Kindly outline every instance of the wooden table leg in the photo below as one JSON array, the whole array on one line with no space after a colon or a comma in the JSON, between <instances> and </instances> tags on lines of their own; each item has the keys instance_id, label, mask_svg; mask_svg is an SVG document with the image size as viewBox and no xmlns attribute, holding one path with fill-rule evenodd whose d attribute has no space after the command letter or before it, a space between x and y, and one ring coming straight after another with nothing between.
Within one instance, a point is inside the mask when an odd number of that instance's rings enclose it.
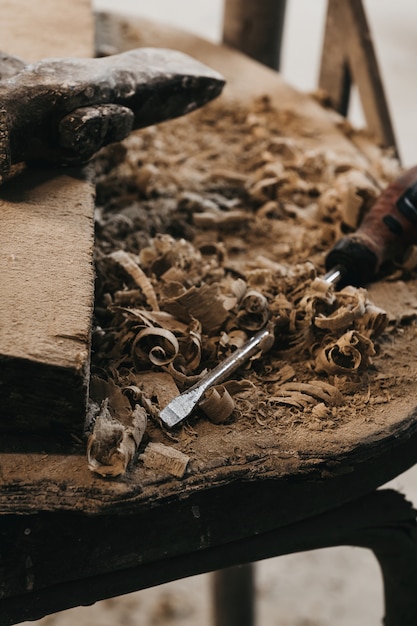
<instances>
[{"instance_id":1,"label":"wooden table leg","mask_svg":"<svg viewBox=\"0 0 417 626\"><path fill-rule=\"evenodd\" d=\"M212 574L212 590L214 621L214 626L254 626L255 618L254 564L250 563L244 565L218 570Z\"/></svg>"},{"instance_id":2,"label":"wooden table leg","mask_svg":"<svg viewBox=\"0 0 417 626\"><path fill-rule=\"evenodd\" d=\"M242 558L249 558L252 553L253 560L303 551L345 545L349 545L371 549L378 561L383 575L385 608L384 626L415 626L417 621L417 533L416 512L400 493L388 490L380 490L351 503L312 519L248 540L245 546L240 542L230 546L235 555L240 554ZM255 613L255 597L253 581L253 565L247 565L248 571L242 570L237 566L216 572L213 576L214 626L253 626Z\"/></svg>"},{"instance_id":3,"label":"wooden table leg","mask_svg":"<svg viewBox=\"0 0 417 626\"><path fill-rule=\"evenodd\" d=\"M385 612L384 626L414 626L417 622L417 529L414 524L404 523L397 525L375 528L362 532L357 541L357 545L361 545L372 550L378 561L382 571L384 586Z\"/></svg>"},{"instance_id":4,"label":"wooden table leg","mask_svg":"<svg viewBox=\"0 0 417 626\"><path fill-rule=\"evenodd\" d=\"M254 2L246 0L225 0L223 27L223 42L237 49L267 66L279 70L281 45L286 4L286 0L258 0Z\"/></svg>"}]
</instances>

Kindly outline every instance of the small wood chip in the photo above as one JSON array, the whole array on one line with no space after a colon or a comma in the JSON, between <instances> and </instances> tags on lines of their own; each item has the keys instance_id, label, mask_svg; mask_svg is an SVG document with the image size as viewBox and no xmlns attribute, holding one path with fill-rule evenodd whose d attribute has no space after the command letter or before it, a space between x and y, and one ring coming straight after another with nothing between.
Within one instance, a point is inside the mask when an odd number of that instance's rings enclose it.
<instances>
[{"instance_id":1,"label":"small wood chip","mask_svg":"<svg viewBox=\"0 0 417 626\"><path fill-rule=\"evenodd\" d=\"M166 472L178 478L182 478L186 470L189 460L189 456L172 447L166 446L160 443L149 443L144 452L139 458L143 463L146 468L159 470L162 472Z\"/></svg>"}]
</instances>

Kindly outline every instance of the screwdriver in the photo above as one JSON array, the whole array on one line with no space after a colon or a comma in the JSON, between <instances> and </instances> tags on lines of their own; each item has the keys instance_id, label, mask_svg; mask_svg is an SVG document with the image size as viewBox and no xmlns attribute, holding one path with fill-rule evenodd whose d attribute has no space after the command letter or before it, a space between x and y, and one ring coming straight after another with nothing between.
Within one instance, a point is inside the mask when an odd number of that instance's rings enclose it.
<instances>
[{"instance_id":1,"label":"screwdriver","mask_svg":"<svg viewBox=\"0 0 417 626\"><path fill-rule=\"evenodd\" d=\"M417 166L406 171L383 191L363 220L356 232L348 235L339 240L328 254L325 261L326 271L325 279L341 287L348 284L355 286L365 285L375 278L383 264L398 257L411 245L417 243Z\"/></svg>"},{"instance_id":2,"label":"screwdriver","mask_svg":"<svg viewBox=\"0 0 417 626\"><path fill-rule=\"evenodd\" d=\"M382 264L402 254L409 245L417 242L417 165L392 182L381 194L363 220L357 231L339 240L327 256L325 261L327 273L323 277L326 282L339 286L347 284L358 286L368 283L376 276ZM246 343L208 373L194 385L172 400L160 413L161 420L167 427L171 428L188 417L196 407L208 388L223 381L241 365L258 351L266 352L273 344L273 329L264 327Z\"/></svg>"}]
</instances>

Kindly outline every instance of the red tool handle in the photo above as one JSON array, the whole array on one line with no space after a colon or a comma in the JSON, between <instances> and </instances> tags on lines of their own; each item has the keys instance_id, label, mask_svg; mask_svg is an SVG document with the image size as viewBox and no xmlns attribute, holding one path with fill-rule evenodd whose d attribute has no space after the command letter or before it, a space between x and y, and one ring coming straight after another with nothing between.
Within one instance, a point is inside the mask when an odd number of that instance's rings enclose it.
<instances>
[{"instance_id":1,"label":"red tool handle","mask_svg":"<svg viewBox=\"0 0 417 626\"><path fill-rule=\"evenodd\" d=\"M366 215L357 231L339 240L326 258L326 270L340 269L343 284L362 285L368 283L374 278L383 263L394 259L405 251L408 246L417 243L417 165L407 171L386 188Z\"/></svg>"}]
</instances>

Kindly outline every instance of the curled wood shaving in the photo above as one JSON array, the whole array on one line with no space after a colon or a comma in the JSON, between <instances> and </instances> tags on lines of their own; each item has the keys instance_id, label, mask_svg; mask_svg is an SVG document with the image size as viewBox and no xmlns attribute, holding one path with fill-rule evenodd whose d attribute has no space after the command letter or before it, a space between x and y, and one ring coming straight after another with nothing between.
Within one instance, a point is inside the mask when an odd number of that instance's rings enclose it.
<instances>
[{"instance_id":1,"label":"curled wood shaving","mask_svg":"<svg viewBox=\"0 0 417 626\"><path fill-rule=\"evenodd\" d=\"M249 190L250 195L253 200L264 203L268 201L277 197L277 193L280 181L280 178L276 176L270 176L261 179L254 184Z\"/></svg>"},{"instance_id":2,"label":"curled wood shaving","mask_svg":"<svg viewBox=\"0 0 417 626\"><path fill-rule=\"evenodd\" d=\"M132 349L133 360L137 369L140 369L140 364L149 361L153 364L159 366L166 365L174 360L179 352L179 343L173 332L160 328L146 328L138 333L133 342Z\"/></svg>"},{"instance_id":3,"label":"curled wood shaving","mask_svg":"<svg viewBox=\"0 0 417 626\"><path fill-rule=\"evenodd\" d=\"M93 431L88 438L87 447L87 460L89 469L103 477L116 477L125 473L128 466L132 460L146 430L147 418L146 411L137 404L131 414L131 422L129 426L124 426L119 420L112 416L108 408L108 398L102 404L95 420Z\"/></svg>"},{"instance_id":4,"label":"curled wood shaving","mask_svg":"<svg viewBox=\"0 0 417 626\"><path fill-rule=\"evenodd\" d=\"M315 366L316 372L324 372L328 374L338 374L355 373L366 368L370 365L372 356L376 354L372 341L368 338L355 331L349 331L343 335L336 341L328 345L321 350L317 356Z\"/></svg>"},{"instance_id":5,"label":"curled wood shaving","mask_svg":"<svg viewBox=\"0 0 417 626\"><path fill-rule=\"evenodd\" d=\"M157 298L153 287L149 279L137 263L132 258L128 253L122 250L118 250L113 252L109 255L111 259L117 263L132 277L136 284L142 291L148 303L152 310L159 310Z\"/></svg>"},{"instance_id":6,"label":"curled wood shaving","mask_svg":"<svg viewBox=\"0 0 417 626\"><path fill-rule=\"evenodd\" d=\"M340 210L342 221L352 229L356 229L365 214L369 209L379 194L380 190L373 180L362 171L357 169L352 169L347 172L340 174L336 177L335 189L340 205Z\"/></svg>"},{"instance_id":7,"label":"curled wood shaving","mask_svg":"<svg viewBox=\"0 0 417 626\"><path fill-rule=\"evenodd\" d=\"M150 363L159 367L167 365L175 360L184 369L193 371L199 365L201 358L201 338L200 325L197 320L191 320L191 324L184 324L167 312L159 311L148 311L143 309L120 307L112 307L113 311L121 317L117 320L119 329L116 335L118 351L113 351L114 356L119 355L120 363L132 362L138 372Z\"/></svg>"},{"instance_id":8,"label":"curled wood shaving","mask_svg":"<svg viewBox=\"0 0 417 626\"><path fill-rule=\"evenodd\" d=\"M250 390L255 391L256 386L253 382L247 379L235 380L231 380L225 381L223 385L231 396L236 396L242 394L244 394Z\"/></svg>"},{"instance_id":9,"label":"curled wood shaving","mask_svg":"<svg viewBox=\"0 0 417 626\"><path fill-rule=\"evenodd\" d=\"M219 295L219 289L217 285L203 285L200 287L192 287L177 297L165 300L162 305L165 310L175 315L181 320L188 322L193 318L199 320L205 333L211 334L219 328L225 321L229 315L228 310L224 308L223 303Z\"/></svg>"},{"instance_id":10,"label":"curled wood shaving","mask_svg":"<svg viewBox=\"0 0 417 626\"><path fill-rule=\"evenodd\" d=\"M314 318L314 323L318 328L325 329L335 332L346 329L352 324L354 320L362 317L365 313L367 300L367 292L363 289L357 289L350 287L346 287L337 294L337 302L338 308L334 312L327 316L320 314Z\"/></svg>"},{"instance_id":11,"label":"curled wood shaving","mask_svg":"<svg viewBox=\"0 0 417 626\"><path fill-rule=\"evenodd\" d=\"M224 180L228 182L239 183L245 183L247 179L246 175L235 171L231 170L218 169L214 167L208 174L209 180L213 180L220 179Z\"/></svg>"},{"instance_id":12,"label":"curled wood shaving","mask_svg":"<svg viewBox=\"0 0 417 626\"><path fill-rule=\"evenodd\" d=\"M180 358L176 358L176 366L180 365L184 371L193 372L199 367L202 355L202 349L201 342L202 344L201 333L189 328L188 333L186 333L179 338L180 350Z\"/></svg>"},{"instance_id":13,"label":"curled wood shaving","mask_svg":"<svg viewBox=\"0 0 417 626\"><path fill-rule=\"evenodd\" d=\"M248 339L247 333L242 330L234 330L227 333L226 332L222 333L219 342L219 354L223 356L230 352L235 350L241 348ZM224 351L222 350L224 347Z\"/></svg>"},{"instance_id":14,"label":"curled wood shaving","mask_svg":"<svg viewBox=\"0 0 417 626\"><path fill-rule=\"evenodd\" d=\"M245 310L240 310L236 317L236 321L239 327L251 331L256 331L262 329L266 324L270 316L270 312L266 309L258 312L249 312Z\"/></svg>"},{"instance_id":15,"label":"curled wood shaving","mask_svg":"<svg viewBox=\"0 0 417 626\"><path fill-rule=\"evenodd\" d=\"M282 404L296 408L302 410L306 408L311 404L315 404L315 400L312 396L308 394L304 394L298 391L291 391L291 392L274 395L269 398L270 403Z\"/></svg>"},{"instance_id":16,"label":"curled wood shaving","mask_svg":"<svg viewBox=\"0 0 417 626\"><path fill-rule=\"evenodd\" d=\"M318 328L328 330L335 333L344 331L353 326L364 335L378 337L386 327L388 322L388 317L385 311L379 307L375 306L368 298L368 293L366 289L348 286L335 295L335 300L337 308L329 315L320 314L314 319L314 323Z\"/></svg>"},{"instance_id":17,"label":"curled wood shaving","mask_svg":"<svg viewBox=\"0 0 417 626\"><path fill-rule=\"evenodd\" d=\"M235 297L236 297L237 303L240 303L245 295L247 291L247 286L246 282L241 278L239 278L235 280L234 279L231 285L231 290Z\"/></svg>"},{"instance_id":18,"label":"curled wood shaving","mask_svg":"<svg viewBox=\"0 0 417 626\"><path fill-rule=\"evenodd\" d=\"M282 396L286 402L293 398L297 403L301 401L315 404L321 401L327 406L339 406L344 403L343 396L339 389L328 383L318 380L312 380L308 383L291 382L281 385L275 392L272 400L280 402L279 398Z\"/></svg>"},{"instance_id":19,"label":"curled wood shaving","mask_svg":"<svg viewBox=\"0 0 417 626\"><path fill-rule=\"evenodd\" d=\"M225 422L229 418L233 411L235 406L234 402L231 396L225 386L216 386L207 390L203 398L199 403L199 407L203 410L206 415L212 423L220 424Z\"/></svg>"},{"instance_id":20,"label":"curled wood shaving","mask_svg":"<svg viewBox=\"0 0 417 626\"><path fill-rule=\"evenodd\" d=\"M357 321L357 328L365 335L374 338L379 337L387 327L389 321L389 317L386 311L369 301L367 301L365 305L365 311L361 319Z\"/></svg>"},{"instance_id":21,"label":"curled wood shaving","mask_svg":"<svg viewBox=\"0 0 417 626\"><path fill-rule=\"evenodd\" d=\"M200 380L208 370L204 370L198 374L192 375L187 374L182 371L176 368L174 363L170 363L165 369L167 373L169 373L178 386L184 388L192 385Z\"/></svg>"},{"instance_id":22,"label":"curled wood shaving","mask_svg":"<svg viewBox=\"0 0 417 626\"><path fill-rule=\"evenodd\" d=\"M219 264L219 258L202 254L192 243L182 238L177 240L168 235L158 235L149 241L148 246L142 248L139 255L141 266L148 272L165 282L174 281L189 285L200 283L212 275L213 267L221 279L224 273Z\"/></svg>"},{"instance_id":23,"label":"curled wood shaving","mask_svg":"<svg viewBox=\"0 0 417 626\"><path fill-rule=\"evenodd\" d=\"M115 292L113 300L115 305L128 307L129 306L135 306L136 303L140 301L140 297L142 292L138 289L129 289L127 290L119 290Z\"/></svg>"},{"instance_id":24,"label":"curled wood shaving","mask_svg":"<svg viewBox=\"0 0 417 626\"><path fill-rule=\"evenodd\" d=\"M268 309L268 303L267 299L263 294L255 290L249 289L242 299L241 304L241 308L250 313L260 313Z\"/></svg>"}]
</instances>

